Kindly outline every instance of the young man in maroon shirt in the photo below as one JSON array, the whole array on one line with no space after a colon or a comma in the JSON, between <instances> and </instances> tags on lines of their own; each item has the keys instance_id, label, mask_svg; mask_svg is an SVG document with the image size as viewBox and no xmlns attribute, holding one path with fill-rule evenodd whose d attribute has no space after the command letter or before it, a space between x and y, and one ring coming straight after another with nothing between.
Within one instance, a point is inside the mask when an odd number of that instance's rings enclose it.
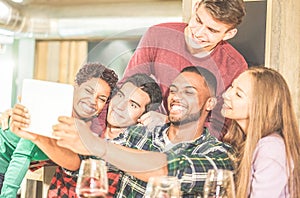
<instances>
[{"instance_id":1,"label":"young man in maroon shirt","mask_svg":"<svg viewBox=\"0 0 300 198\"><path fill-rule=\"evenodd\" d=\"M138 46L125 71L123 80L135 73L144 73L154 76L159 84L163 92L164 102L160 109L161 116L156 112L152 112L144 115L140 121L145 124L151 123L157 125L152 120L161 117L162 121L166 121L166 104L167 92L170 84L182 69L188 66L200 66L205 68L214 73L218 82L217 97L218 95L218 103L216 107L212 112L211 121L206 123L211 125L210 130L213 135L219 138L223 135L221 132L224 125L225 118L219 113L223 102L221 95L224 90L232 83L232 80L245 70L248 66L242 55L226 41L232 38L237 34L237 26L241 23L242 19L245 14L244 2L241 0L203 0L197 2L194 6L192 15L188 24L184 23L167 23L159 24L149 28L142 38Z\"/></svg>"}]
</instances>

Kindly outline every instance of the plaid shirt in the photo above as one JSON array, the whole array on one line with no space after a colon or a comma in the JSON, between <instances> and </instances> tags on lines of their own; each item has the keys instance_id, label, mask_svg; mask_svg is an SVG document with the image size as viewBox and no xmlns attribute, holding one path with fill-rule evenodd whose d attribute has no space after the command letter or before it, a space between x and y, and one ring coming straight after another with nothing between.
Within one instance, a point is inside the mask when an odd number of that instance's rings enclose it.
<instances>
[{"instance_id":1,"label":"plaid shirt","mask_svg":"<svg viewBox=\"0 0 300 198\"><path fill-rule=\"evenodd\" d=\"M57 167L56 171L51 181L49 188L47 197L50 198L78 198L78 197L75 190L76 188L77 181L78 171L70 171L61 167ZM117 186L119 179L119 175L118 171L112 171L107 173L107 175L109 182L109 186L108 193L106 197L108 198L112 198L116 191ZM94 156L83 156L79 155L80 159L82 160L90 158L93 158L100 159Z\"/></svg>"},{"instance_id":2,"label":"plaid shirt","mask_svg":"<svg viewBox=\"0 0 300 198\"><path fill-rule=\"evenodd\" d=\"M70 171L61 167L57 167L56 171L51 181L49 188L47 197L50 198L78 198L78 197L75 190L76 188L77 181L78 171ZM108 198L112 198L116 191L119 179L119 173L116 169L116 171L112 171L107 173L107 175L109 183L108 193L106 197ZM90 158L100 159L98 157L94 156L87 156L79 155L80 159L82 160Z\"/></svg>"},{"instance_id":3,"label":"plaid shirt","mask_svg":"<svg viewBox=\"0 0 300 198\"><path fill-rule=\"evenodd\" d=\"M228 145L217 140L215 137L211 136L207 129L205 128L202 135L197 139L193 141L184 142L169 146L166 143L166 130L169 126L165 125L160 127L156 127L154 132L147 132L145 128L141 126L133 126L128 128L125 133L122 134L119 139L114 140L114 142L125 146L141 150L146 150L151 151L162 152L167 155L168 163L168 175L178 177L181 181L181 189L183 193L183 197L195 197L200 194L202 194L203 188L208 169L216 168L233 170L233 164L231 160L229 151L232 152L232 148ZM147 183L140 180L130 175L120 171L120 179L115 197L121 197L125 198L134 197L143 197Z\"/></svg>"},{"instance_id":4,"label":"plaid shirt","mask_svg":"<svg viewBox=\"0 0 300 198\"><path fill-rule=\"evenodd\" d=\"M37 170L43 167L48 166L54 166L58 165L51 160L40 160L38 161L31 161L30 163L29 170L32 171L32 172Z\"/></svg>"},{"instance_id":5,"label":"plaid shirt","mask_svg":"<svg viewBox=\"0 0 300 198\"><path fill-rule=\"evenodd\" d=\"M77 198L76 191L75 192L77 181L78 171L70 171L60 166L58 166L52 179L50 184L47 196L49 198ZM82 160L90 158L92 156L87 156L79 155L80 159Z\"/></svg>"},{"instance_id":6,"label":"plaid shirt","mask_svg":"<svg viewBox=\"0 0 300 198\"><path fill-rule=\"evenodd\" d=\"M64 171L62 167L58 166L53 177L50 184L47 197L50 198L77 198L76 192L75 192L77 177L75 176L69 175Z\"/></svg>"},{"instance_id":7,"label":"plaid shirt","mask_svg":"<svg viewBox=\"0 0 300 198\"><path fill-rule=\"evenodd\" d=\"M50 198L78 198L75 191L77 182L78 171L70 171L61 167L58 167L51 181L49 188L47 197ZM106 124L107 123L102 121L106 119L107 107L108 103L107 103L105 108L103 108L103 109L99 116L92 121L92 123L91 130L102 138L104 138L104 133L99 133L105 131ZM111 172L107 174L107 175L110 182L108 191L107 198L111 198L116 191L116 189L119 179L119 173L117 172ZM98 158L94 156L85 156L79 155L80 159L83 160L91 157L92 158Z\"/></svg>"}]
</instances>

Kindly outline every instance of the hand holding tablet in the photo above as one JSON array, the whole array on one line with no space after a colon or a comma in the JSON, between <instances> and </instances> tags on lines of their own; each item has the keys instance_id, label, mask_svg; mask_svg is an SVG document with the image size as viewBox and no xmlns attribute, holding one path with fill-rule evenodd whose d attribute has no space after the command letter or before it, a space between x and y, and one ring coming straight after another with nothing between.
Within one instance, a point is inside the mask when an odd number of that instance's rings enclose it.
<instances>
[{"instance_id":1,"label":"hand holding tablet","mask_svg":"<svg viewBox=\"0 0 300 198\"><path fill-rule=\"evenodd\" d=\"M23 81L22 94L22 99L21 104L25 106L28 110L31 117L30 118L31 121L29 127L24 129L26 131L49 137L52 137L52 126L58 122L58 116L72 116L73 100L73 96L74 88L72 85L38 80L30 79L26 79Z\"/></svg>"}]
</instances>

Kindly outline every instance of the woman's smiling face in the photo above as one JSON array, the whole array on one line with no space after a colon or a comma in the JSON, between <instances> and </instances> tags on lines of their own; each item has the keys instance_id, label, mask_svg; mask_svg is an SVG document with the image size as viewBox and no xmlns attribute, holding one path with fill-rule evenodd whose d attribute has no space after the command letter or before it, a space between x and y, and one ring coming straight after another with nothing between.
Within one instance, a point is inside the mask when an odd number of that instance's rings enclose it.
<instances>
[{"instance_id":1,"label":"woman's smiling face","mask_svg":"<svg viewBox=\"0 0 300 198\"><path fill-rule=\"evenodd\" d=\"M226 91L223 95L224 101L224 103L221 112L224 117L231 119L236 120L241 127L245 131L249 118L249 111L251 103L251 99L253 94L252 91L252 79L251 75L247 72L243 72L239 77L234 80L232 84Z\"/></svg>"},{"instance_id":2,"label":"woman's smiling face","mask_svg":"<svg viewBox=\"0 0 300 198\"><path fill-rule=\"evenodd\" d=\"M74 91L73 108L76 117L85 119L90 118L96 115L100 112L101 112L107 101L110 95L111 89L107 82L100 78L92 78L87 81L83 83L80 85L75 85Z\"/></svg>"}]
</instances>

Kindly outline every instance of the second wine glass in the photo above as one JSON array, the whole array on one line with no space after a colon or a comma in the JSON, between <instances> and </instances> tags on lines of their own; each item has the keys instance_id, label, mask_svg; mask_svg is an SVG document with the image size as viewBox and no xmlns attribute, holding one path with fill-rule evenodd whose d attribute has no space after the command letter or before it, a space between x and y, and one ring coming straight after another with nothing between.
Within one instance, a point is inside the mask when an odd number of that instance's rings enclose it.
<instances>
[{"instance_id":1,"label":"second wine glass","mask_svg":"<svg viewBox=\"0 0 300 198\"><path fill-rule=\"evenodd\" d=\"M234 184L233 175L232 171L228 170L217 169L217 170L212 169L208 171L208 173L204 186L204 198L235 198L235 191Z\"/></svg>"},{"instance_id":2,"label":"second wine glass","mask_svg":"<svg viewBox=\"0 0 300 198\"><path fill-rule=\"evenodd\" d=\"M80 198L105 198L108 191L108 190L107 168L105 162L101 160L91 159L86 159L81 162L81 166L80 166L78 178L77 180L76 193Z\"/></svg>"}]
</instances>

